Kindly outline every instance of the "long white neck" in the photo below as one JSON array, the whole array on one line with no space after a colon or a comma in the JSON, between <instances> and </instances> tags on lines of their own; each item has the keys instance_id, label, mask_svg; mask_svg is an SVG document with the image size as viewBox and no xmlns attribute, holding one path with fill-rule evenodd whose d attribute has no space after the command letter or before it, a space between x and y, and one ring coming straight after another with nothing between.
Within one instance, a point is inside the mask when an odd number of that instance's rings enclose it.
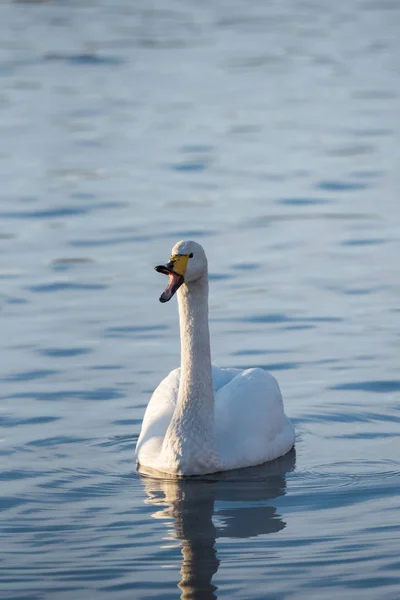
<instances>
[{"instance_id":1,"label":"long white neck","mask_svg":"<svg viewBox=\"0 0 400 600\"><path fill-rule=\"evenodd\" d=\"M169 463L177 472L185 475L205 473L217 470L218 462L215 447L214 418L214 395L213 391L208 318L208 278L206 273L203 277L189 284L183 284L178 292L181 346L181 368L179 389L176 408L163 443L162 453Z\"/></svg>"},{"instance_id":2,"label":"long white neck","mask_svg":"<svg viewBox=\"0 0 400 600\"><path fill-rule=\"evenodd\" d=\"M178 292L178 299L180 326L181 354L181 374L177 408L180 415L184 416L188 411L209 422L214 420L214 397L212 383L212 374L208 317L208 280L206 276L188 285L183 285Z\"/></svg>"}]
</instances>

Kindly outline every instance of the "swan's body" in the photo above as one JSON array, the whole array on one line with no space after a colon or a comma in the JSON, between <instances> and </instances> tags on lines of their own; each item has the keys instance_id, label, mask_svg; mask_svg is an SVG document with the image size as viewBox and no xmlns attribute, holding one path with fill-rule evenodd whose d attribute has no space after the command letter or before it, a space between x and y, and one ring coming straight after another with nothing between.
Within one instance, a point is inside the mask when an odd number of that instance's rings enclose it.
<instances>
[{"instance_id":1,"label":"swan's body","mask_svg":"<svg viewBox=\"0 0 400 600\"><path fill-rule=\"evenodd\" d=\"M139 465L174 475L196 475L256 465L274 459L287 453L294 446L294 430L284 411L281 393L275 378L262 369L220 369L211 365L208 319L208 284L207 261L204 251L200 245L194 242L180 242L173 248L171 260L165 267L155 267L170 276L170 283L160 299L164 303L178 290L181 343L181 368L173 371L163 380L152 395L144 417L136 452Z\"/></svg>"}]
</instances>

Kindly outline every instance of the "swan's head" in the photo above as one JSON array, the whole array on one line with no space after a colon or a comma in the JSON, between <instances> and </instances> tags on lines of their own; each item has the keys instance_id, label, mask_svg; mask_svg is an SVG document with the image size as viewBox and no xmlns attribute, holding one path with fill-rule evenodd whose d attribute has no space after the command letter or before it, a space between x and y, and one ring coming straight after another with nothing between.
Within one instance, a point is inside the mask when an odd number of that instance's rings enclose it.
<instances>
[{"instance_id":1,"label":"swan's head","mask_svg":"<svg viewBox=\"0 0 400 600\"><path fill-rule=\"evenodd\" d=\"M183 283L190 283L198 279L207 274L207 259L204 251L201 245L193 241L180 241L173 247L169 262L165 265L160 265L155 267L156 271L165 274L169 276L168 286L160 297L160 302L168 302Z\"/></svg>"}]
</instances>

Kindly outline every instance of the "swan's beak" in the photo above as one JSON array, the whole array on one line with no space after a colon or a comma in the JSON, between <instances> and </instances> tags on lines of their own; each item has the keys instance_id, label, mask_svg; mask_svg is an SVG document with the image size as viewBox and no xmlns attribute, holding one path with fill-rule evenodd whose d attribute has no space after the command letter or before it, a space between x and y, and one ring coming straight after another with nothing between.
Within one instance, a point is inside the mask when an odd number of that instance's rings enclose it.
<instances>
[{"instance_id":1,"label":"swan's beak","mask_svg":"<svg viewBox=\"0 0 400 600\"><path fill-rule=\"evenodd\" d=\"M159 265L155 267L155 270L160 273L162 273L169 276L168 286L167 287L159 298L160 302L164 303L170 300L179 288L184 282L184 276L174 271L174 261L171 261L165 265Z\"/></svg>"}]
</instances>

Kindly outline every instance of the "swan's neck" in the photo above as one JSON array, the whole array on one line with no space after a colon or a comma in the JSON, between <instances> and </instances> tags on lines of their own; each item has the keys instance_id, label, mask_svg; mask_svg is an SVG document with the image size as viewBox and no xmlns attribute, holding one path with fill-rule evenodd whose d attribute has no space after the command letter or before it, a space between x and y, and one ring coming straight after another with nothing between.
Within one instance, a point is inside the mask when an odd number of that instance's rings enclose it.
<instances>
[{"instance_id":1,"label":"swan's neck","mask_svg":"<svg viewBox=\"0 0 400 600\"><path fill-rule=\"evenodd\" d=\"M214 422L214 395L213 391L208 318L208 279L206 275L195 282L182 285L178 292L181 346L181 368L179 389L176 408L165 437L162 452L169 463L178 472L184 474L197 474L219 470L215 445Z\"/></svg>"},{"instance_id":2,"label":"swan's neck","mask_svg":"<svg viewBox=\"0 0 400 600\"><path fill-rule=\"evenodd\" d=\"M181 374L177 408L182 416L189 411L192 414L213 423L214 415L214 399L212 383L212 374L208 317L208 281L206 276L189 285L183 285L178 292L178 298L180 325L181 353Z\"/></svg>"}]
</instances>

